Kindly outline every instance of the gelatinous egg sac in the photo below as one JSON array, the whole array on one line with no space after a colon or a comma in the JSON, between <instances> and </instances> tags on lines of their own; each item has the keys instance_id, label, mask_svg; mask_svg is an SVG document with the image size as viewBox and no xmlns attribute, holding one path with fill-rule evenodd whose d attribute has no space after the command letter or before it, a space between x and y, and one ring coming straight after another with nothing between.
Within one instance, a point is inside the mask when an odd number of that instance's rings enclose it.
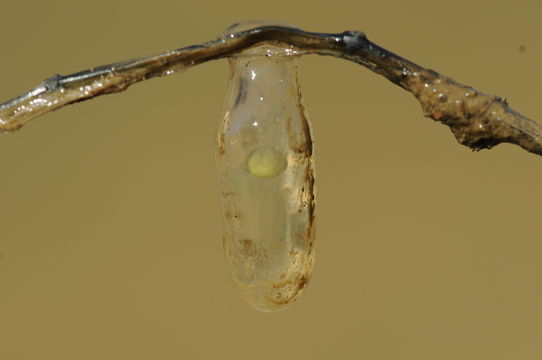
<instances>
[{"instance_id":1,"label":"gelatinous egg sac","mask_svg":"<svg viewBox=\"0 0 542 360\"><path fill-rule=\"evenodd\" d=\"M277 311L294 302L307 284L314 263L314 205L313 148L309 118L302 101L297 79L297 59L290 50L273 47L257 47L230 59L231 73L223 119L218 132L218 152L217 161L219 178L223 199L225 224L224 247L226 259L235 284L240 290L244 299L256 309L264 311Z\"/></svg>"}]
</instances>

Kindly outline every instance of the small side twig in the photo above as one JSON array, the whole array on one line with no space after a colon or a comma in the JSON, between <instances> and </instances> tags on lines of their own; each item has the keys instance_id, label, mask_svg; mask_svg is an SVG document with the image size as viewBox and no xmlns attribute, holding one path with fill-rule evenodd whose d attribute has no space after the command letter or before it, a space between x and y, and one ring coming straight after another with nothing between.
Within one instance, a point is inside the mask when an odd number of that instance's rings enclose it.
<instances>
[{"instance_id":1,"label":"small side twig","mask_svg":"<svg viewBox=\"0 0 542 360\"><path fill-rule=\"evenodd\" d=\"M101 95L123 91L134 83L155 77L168 75L207 61L228 57L255 45L270 44L289 46L303 54L315 54L333 56L355 62L372 70L413 94L421 104L425 115L448 126L458 141L474 150L487 149L504 142L518 145L530 152L542 155L542 125L511 109L503 98L484 94L471 87L463 85L432 70L424 68L388 51L369 41L363 33L358 31L347 31L340 34L327 34L306 32L295 28L279 26L264 26L231 34L202 44L174 50L161 54L98 67L67 76L55 75L27 93L0 105L0 133L16 130L35 118L69 104L90 99Z\"/></svg>"}]
</instances>

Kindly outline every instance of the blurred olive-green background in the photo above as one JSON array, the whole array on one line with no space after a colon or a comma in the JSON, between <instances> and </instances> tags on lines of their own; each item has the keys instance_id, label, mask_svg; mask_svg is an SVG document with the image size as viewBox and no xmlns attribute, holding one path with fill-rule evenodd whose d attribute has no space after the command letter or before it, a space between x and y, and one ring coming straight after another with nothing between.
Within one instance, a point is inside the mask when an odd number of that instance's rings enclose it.
<instances>
[{"instance_id":1,"label":"blurred olive-green background","mask_svg":"<svg viewBox=\"0 0 542 360\"><path fill-rule=\"evenodd\" d=\"M329 57L307 56L301 60L301 80L307 105L312 117L317 159L317 262L310 285L298 302L281 313L258 313L242 302L231 283L222 255L221 206L214 167L215 131L221 112L228 73L227 60L207 63L180 74L135 85L126 92L67 107L37 120L13 135L0 136L0 360L273 359L360 359L383 360L414 359L542 359L542 235L541 231L542 159L509 144L477 153L458 145L447 128L423 117L420 106L410 94L358 65ZM310 31L337 32L350 29L365 31L371 40L424 66L430 67L480 90L506 97L514 109L541 121L542 29L540 1L505 2L363 1L212 1L2 1L0 76L0 103L24 92L55 73L68 74L97 65L148 55L208 40L236 21L253 18L282 20Z\"/></svg>"}]
</instances>

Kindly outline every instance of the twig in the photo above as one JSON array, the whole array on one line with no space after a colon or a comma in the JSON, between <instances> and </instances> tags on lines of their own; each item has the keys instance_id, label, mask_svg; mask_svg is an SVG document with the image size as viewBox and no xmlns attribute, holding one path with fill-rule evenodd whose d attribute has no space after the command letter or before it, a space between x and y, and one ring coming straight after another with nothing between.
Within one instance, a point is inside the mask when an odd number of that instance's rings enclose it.
<instances>
[{"instance_id":1,"label":"twig","mask_svg":"<svg viewBox=\"0 0 542 360\"><path fill-rule=\"evenodd\" d=\"M90 99L100 95L123 91L134 83L154 77L168 75L204 62L231 56L252 46L265 43L291 47L303 54L314 54L334 56L358 63L385 77L392 82L410 92L420 101L425 115L448 126L460 143L474 150L488 149L500 143L506 142L518 145L530 152L542 155L542 125L527 118L510 108L504 98L484 94L470 87L460 84L449 78L413 63L380 47L368 40L362 32L348 31L338 34L312 33L293 28L280 26L264 26L231 34L202 44L174 50L158 55L102 66L67 76L56 75L48 79L34 89L12 100L0 105L0 132L7 132L18 129L34 118L69 104Z\"/></svg>"}]
</instances>

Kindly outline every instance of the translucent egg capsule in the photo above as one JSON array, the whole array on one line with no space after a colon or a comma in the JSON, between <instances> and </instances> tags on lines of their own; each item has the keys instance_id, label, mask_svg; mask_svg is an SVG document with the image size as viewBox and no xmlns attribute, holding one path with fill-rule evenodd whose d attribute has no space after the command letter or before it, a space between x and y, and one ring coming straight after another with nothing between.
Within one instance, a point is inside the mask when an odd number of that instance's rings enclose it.
<instances>
[{"instance_id":1,"label":"translucent egg capsule","mask_svg":"<svg viewBox=\"0 0 542 360\"><path fill-rule=\"evenodd\" d=\"M235 284L239 288L244 299L255 308L262 311L274 311L282 309L297 299L308 282L314 262L314 209L315 205L313 163L313 150L310 121L302 101L297 78L297 59L292 49L264 46L245 51L230 60L231 71L223 120L218 131L218 151L217 162L224 207L225 228L224 243L225 256Z\"/></svg>"}]
</instances>

